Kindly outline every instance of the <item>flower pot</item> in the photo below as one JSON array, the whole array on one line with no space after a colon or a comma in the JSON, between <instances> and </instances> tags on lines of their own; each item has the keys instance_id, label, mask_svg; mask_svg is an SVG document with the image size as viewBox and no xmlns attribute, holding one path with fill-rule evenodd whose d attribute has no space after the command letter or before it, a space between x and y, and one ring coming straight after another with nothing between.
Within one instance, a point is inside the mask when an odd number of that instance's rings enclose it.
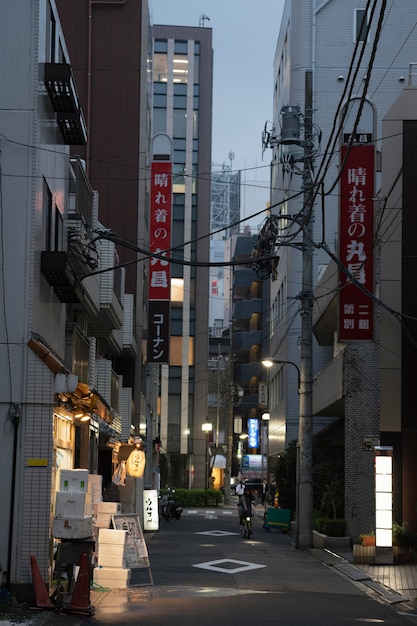
<instances>
[{"instance_id":1,"label":"flower pot","mask_svg":"<svg viewBox=\"0 0 417 626\"><path fill-rule=\"evenodd\" d=\"M361 544L364 546L375 546L375 536L369 535L370 536L365 535L361 537Z\"/></svg>"}]
</instances>

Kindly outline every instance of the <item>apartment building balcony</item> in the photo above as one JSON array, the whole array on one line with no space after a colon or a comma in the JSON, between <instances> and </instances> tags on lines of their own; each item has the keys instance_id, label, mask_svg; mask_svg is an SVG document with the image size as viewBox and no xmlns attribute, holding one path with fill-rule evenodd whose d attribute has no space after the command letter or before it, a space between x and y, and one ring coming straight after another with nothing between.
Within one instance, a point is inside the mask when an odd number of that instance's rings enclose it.
<instances>
[{"instance_id":1,"label":"apartment building balcony","mask_svg":"<svg viewBox=\"0 0 417 626\"><path fill-rule=\"evenodd\" d=\"M255 272L251 269L239 269L234 272L233 283L233 298L235 301L240 300L249 300L254 290L252 284L260 281L257 277Z\"/></svg>"},{"instance_id":2,"label":"apartment building balcony","mask_svg":"<svg viewBox=\"0 0 417 626\"><path fill-rule=\"evenodd\" d=\"M70 200L69 213L69 220L74 216L80 216L87 228L96 228L98 218L97 216L98 210L96 203L96 197L85 171L85 163L80 157L70 157L69 187Z\"/></svg>"},{"instance_id":3,"label":"apartment building balcony","mask_svg":"<svg viewBox=\"0 0 417 626\"><path fill-rule=\"evenodd\" d=\"M257 299L241 300L237 301L234 308L233 313L234 320L238 321L242 320L246 320L250 318L253 314L261 314L263 305L262 299L258 298Z\"/></svg>"},{"instance_id":4,"label":"apartment building balcony","mask_svg":"<svg viewBox=\"0 0 417 626\"><path fill-rule=\"evenodd\" d=\"M56 113L56 119L64 141L68 145L85 145L87 142L87 129L83 113L80 105L71 66L66 63L45 63L44 82L53 108Z\"/></svg>"},{"instance_id":5,"label":"apartment building balcony","mask_svg":"<svg viewBox=\"0 0 417 626\"><path fill-rule=\"evenodd\" d=\"M251 363L236 363L234 367L234 378L235 382L240 383L242 386L251 384L251 379L255 378L260 379L262 372L262 364L259 362L255 362Z\"/></svg>"},{"instance_id":6,"label":"apartment building balcony","mask_svg":"<svg viewBox=\"0 0 417 626\"><path fill-rule=\"evenodd\" d=\"M100 245L101 251L101 258L100 269L109 269L99 275L99 281L100 285L99 294L99 313L92 323L95 335L96 332L108 334L115 330L122 329L124 319L123 316L123 308L125 281L125 272L124 268L115 268L115 258L114 243L107 241L102 241ZM121 338L121 344L123 347L123 339Z\"/></svg>"},{"instance_id":7,"label":"apartment building balcony","mask_svg":"<svg viewBox=\"0 0 417 626\"><path fill-rule=\"evenodd\" d=\"M53 288L55 293L61 302L77 304L83 302L83 290L71 264L68 253L63 251L43 251L41 254L41 271L49 284Z\"/></svg>"},{"instance_id":8,"label":"apartment building balcony","mask_svg":"<svg viewBox=\"0 0 417 626\"><path fill-rule=\"evenodd\" d=\"M256 331L244 332L238 332L233 335L233 350L236 356L237 360L243 359L243 354L247 354L255 348L253 347L259 346L259 350L262 343L262 330L254 330Z\"/></svg>"}]
</instances>

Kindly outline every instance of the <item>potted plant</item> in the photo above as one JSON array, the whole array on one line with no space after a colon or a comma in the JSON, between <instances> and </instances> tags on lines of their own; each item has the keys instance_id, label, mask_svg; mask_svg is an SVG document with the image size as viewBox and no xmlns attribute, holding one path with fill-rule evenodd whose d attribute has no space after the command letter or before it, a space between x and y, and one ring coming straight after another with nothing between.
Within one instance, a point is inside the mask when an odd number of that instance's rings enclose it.
<instances>
[{"instance_id":1,"label":"potted plant","mask_svg":"<svg viewBox=\"0 0 417 626\"><path fill-rule=\"evenodd\" d=\"M375 533L373 532L369 532L371 533L367 533L359 535L359 540L361 545L364 546L375 546Z\"/></svg>"},{"instance_id":2,"label":"potted plant","mask_svg":"<svg viewBox=\"0 0 417 626\"><path fill-rule=\"evenodd\" d=\"M393 524L393 537L394 555L399 563L412 563L414 559L414 554L417 543L417 538L415 533L408 528L408 524L405 520L402 524L395 522Z\"/></svg>"}]
</instances>

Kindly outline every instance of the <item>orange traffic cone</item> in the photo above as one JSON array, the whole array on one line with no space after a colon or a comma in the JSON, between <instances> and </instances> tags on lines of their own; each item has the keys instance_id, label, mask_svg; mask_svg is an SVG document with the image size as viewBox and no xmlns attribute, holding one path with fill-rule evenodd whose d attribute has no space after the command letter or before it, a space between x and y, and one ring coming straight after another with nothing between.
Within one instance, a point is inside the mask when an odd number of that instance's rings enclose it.
<instances>
[{"instance_id":1,"label":"orange traffic cone","mask_svg":"<svg viewBox=\"0 0 417 626\"><path fill-rule=\"evenodd\" d=\"M35 557L31 555L31 559L32 579L33 581L36 599L36 608L44 610L57 610L57 606L53 604L49 596L47 588L45 583L42 577Z\"/></svg>"},{"instance_id":2,"label":"orange traffic cone","mask_svg":"<svg viewBox=\"0 0 417 626\"><path fill-rule=\"evenodd\" d=\"M90 605L89 600L90 579L88 563L88 557L85 551L81 555L79 571L70 603L64 608L64 612L91 615L95 612L95 607Z\"/></svg>"}]
</instances>

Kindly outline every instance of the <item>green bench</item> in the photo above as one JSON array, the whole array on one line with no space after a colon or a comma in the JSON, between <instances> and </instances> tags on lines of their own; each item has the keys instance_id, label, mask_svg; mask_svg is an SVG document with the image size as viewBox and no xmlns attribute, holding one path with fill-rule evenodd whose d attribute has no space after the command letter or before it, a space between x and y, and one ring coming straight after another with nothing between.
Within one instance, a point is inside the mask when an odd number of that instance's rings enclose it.
<instances>
[{"instance_id":1,"label":"green bench","mask_svg":"<svg viewBox=\"0 0 417 626\"><path fill-rule=\"evenodd\" d=\"M290 530L291 526L292 511L288 509L284 509L271 507L268 507L265 520L264 527L268 532L271 528L279 530L286 531Z\"/></svg>"}]
</instances>

